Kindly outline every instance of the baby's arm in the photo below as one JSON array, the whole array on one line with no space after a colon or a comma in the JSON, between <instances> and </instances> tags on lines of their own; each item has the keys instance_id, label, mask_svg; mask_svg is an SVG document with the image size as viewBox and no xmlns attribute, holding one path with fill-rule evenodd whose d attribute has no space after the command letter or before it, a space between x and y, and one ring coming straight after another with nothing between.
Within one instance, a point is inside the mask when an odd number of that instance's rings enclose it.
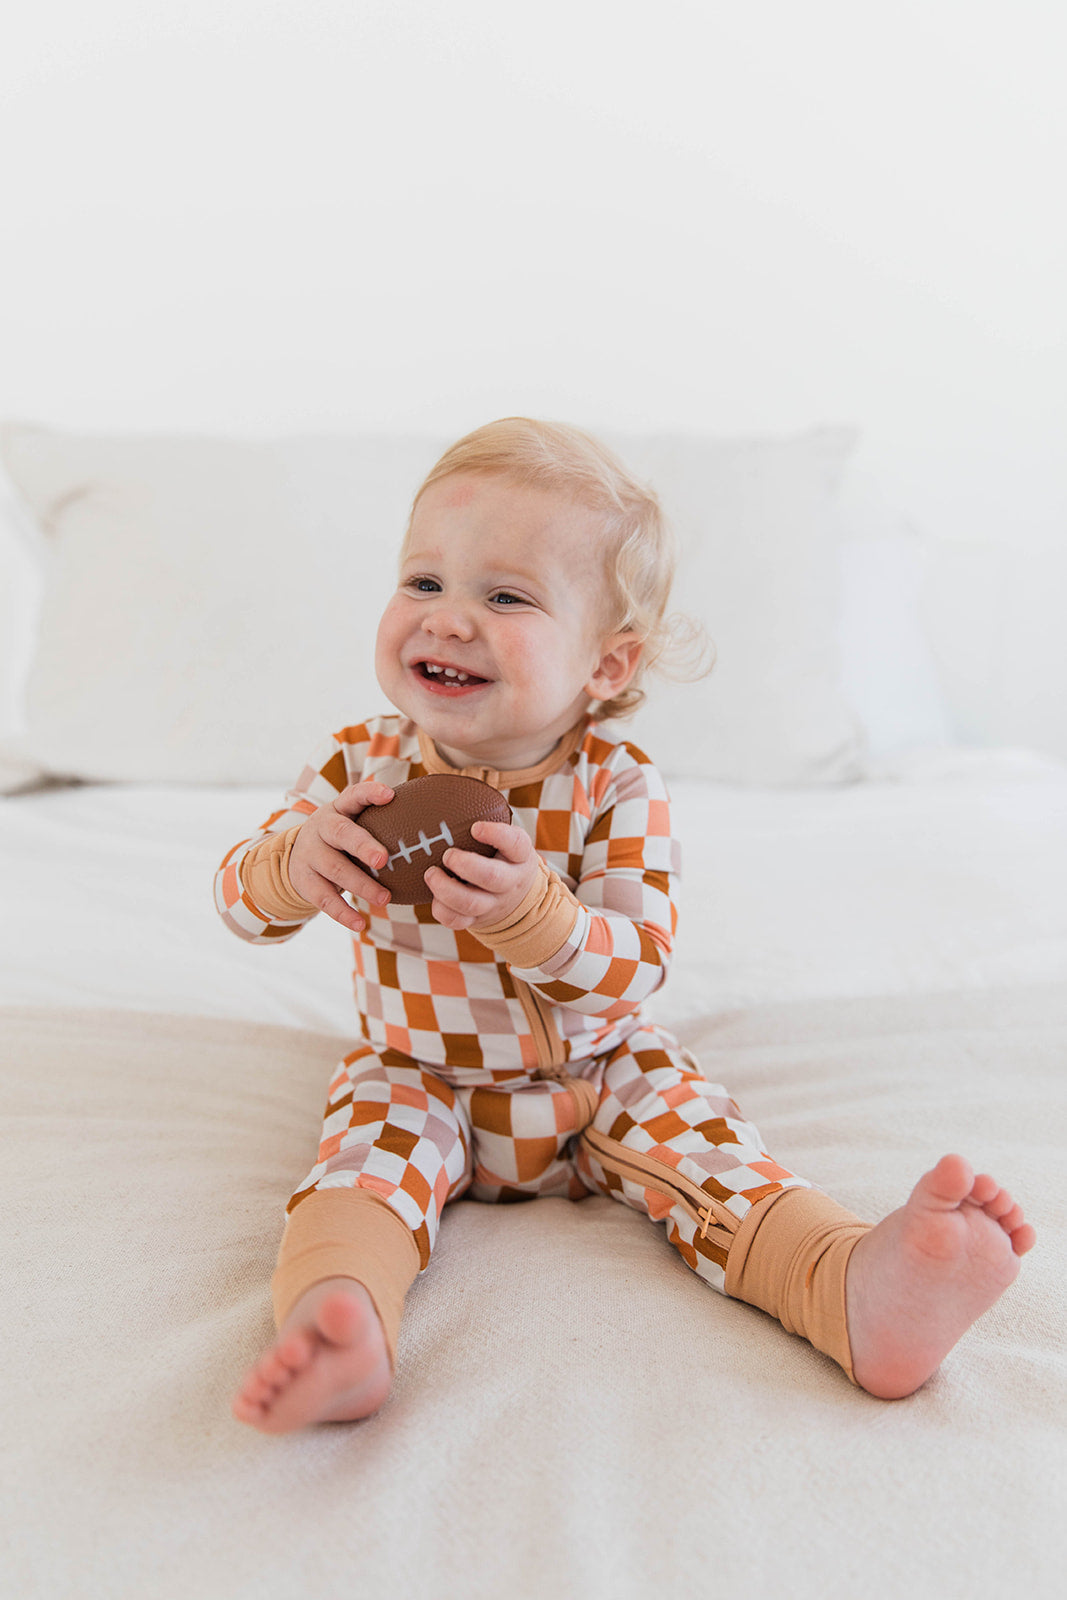
<instances>
[{"instance_id":1,"label":"baby's arm","mask_svg":"<svg viewBox=\"0 0 1067 1600\"><path fill-rule=\"evenodd\" d=\"M369 804L386 804L394 791L373 780L346 785L341 742L331 738L327 750L318 752L287 796L285 807L272 814L255 834L239 842L226 855L215 877L215 902L225 924L240 937L251 942L285 942L321 909L354 933L363 928L365 919L341 897L346 890L378 904L388 900L388 894L349 857L356 856L371 867L384 861L382 846L350 818Z\"/></svg>"},{"instance_id":2,"label":"baby's arm","mask_svg":"<svg viewBox=\"0 0 1067 1600\"><path fill-rule=\"evenodd\" d=\"M443 920L438 901L455 908L453 926L469 926L478 939L506 961L514 974L554 1003L611 1019L635 1008L664 982L676 919L672 896L677 851L670 832L669 799L657 769L626 753L605 785L586 840L575 894L550 870L522 833L525 851L505 837L522 831L496 824L478 824L478 836L529 862L518 880L501 859L453 853L452 865L474 889L455 884L442 872L426 878L435 893L435 916ZM524 877L529 886L520 900L514 896Z\"/></svg>"}]
</instances>

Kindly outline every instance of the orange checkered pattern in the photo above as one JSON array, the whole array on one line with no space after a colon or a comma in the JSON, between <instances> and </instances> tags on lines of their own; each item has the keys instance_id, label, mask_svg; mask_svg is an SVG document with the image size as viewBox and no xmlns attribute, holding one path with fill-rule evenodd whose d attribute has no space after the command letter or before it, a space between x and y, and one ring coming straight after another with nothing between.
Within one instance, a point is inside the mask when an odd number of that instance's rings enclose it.
<instances>
[{"instance_id":1,"label":"orange checkered pattern","mask_svg":"<svg viewBox=\"0 0 1067 1600\"><path fill-rule=\"evenodd\" d=\"M586 1143L578 1146L575 1165L584 1182L666 1224L668 1237L690 1267L704 1280L723 1293L729 1237L753 1205L772 1194L810 1184L768 1156L757 1128L744 1119L738 1106L721 1085L708 1082L693 1059L664 1029L648 1027L635 1031L604 1065L600 1101L591 1126L618 1146L621 1157L631 1151L661 1170L661 1178L650 1184L613 1169L611 1155L600 1158ZM689 1207L671 1202L670 1189L675 1174L714 1203L716 1215L733 1219L726 1229L718 1228L710 1235Z\"/></svg>"},{"instance_id":2,"label":"orange checkered pattern","mask_svg":"<svg viewBox=\"0 0 1067 1600\"><path fill-rule=\"evenodd\" d=\"M642 753L591 726L557 771L504 789L517 822L578 901L574 923L562 946L540 968L512 970L469 931L453 932L436 923L429 907L390 906L369 915L367 929L353 941L356 997L364 1039L339 1067L330 1089L318 1160L290 1200L290 1210L315 1190L363 1186L382 1196L413 1232L424 1268L430 1258L444 1205L460 1195L493 1202L603 1192L666 1224L668 1237L691 1268L721 1291L730 1238L749 1208L768 1195L807 1183L773 1161L724 1089L708 1082L670 1034L643 1022L640 1004L664 981L675 925L672 889L678 863L664 784ZM258 841L299 824L350 784L373 777L392 786L424 774L417 727L394 714L343 730L319 749L278 811L226 855L216 878L216 903L228 927L247 941L284 943L304 922L276 922L257 906L241 880L241 861ZM577 1094L565 1082L536 1076L540 1061L516 981L532 986L548 1001L571 1077L584 1079L594 1093Z\"/></svg>"},{"instance_id":3,"label":"orange checkered pattern","mask_svg":"<svg viewBox=\"0 0 1067 1600\"><path fill-rule=\"evenodd\" d=\"M564 1083L521 1077L509 1086L453 1087L420 1062L363 1045L343 1060L331 1084L317 1163L289 1201L291 1210L316 1189L356 1186L372 1189L390 1205L413 1232L424 1269L430 1259L445 1203L460 1196L499 1203L550 1195L580 1199L598 1190L665 1224L668 1237L694 1272L722 1292L729 1237L707 1235L689 1208L672 1197L679 1175L740 1222L751 1205L768 1195L806 1183L769 1158L758 1133L721 1086L706 1082L687 1054L664 1029L640 1029L609 1057L589 1062L581 1074L599 1094L591 1125L603 1138L594 1157L584 1140L576 1100ZM655 1175L636 1180L617 1170L635 1152Z\"/></svg>"},{"instance_id":4,"label":"orange checkered pattern","mask_svg":"<svg viewBox=\"0 0 1067 1600\"><path fill-rule=\"evenodd\" d=\"M666 976L676 919L671 893L678 864L666 789L655 767L632 745L607 739L593 724L558 771L502 791L536 849L580 901L572 930L561 948L541 968L511 970L470 932L448 930L434 920L429 906L387 906L370 914L366 930L353 940L356 1002L364 1038L374 1046L430 1065L456 1087L492 1084L532 1070L537 1061L531 1030L512 977L534 987L548 1002L568 1062L584 1061L615 1049L640 1022L640 1006ZM240 937L255 942L283 942L299 931L303 921L274 921L256 905L241 880L241 862L250 849L271 833L286 832L351 784L372 777L393 786L423 774L417 727L408 720L392 714L341 731L317 751L278 810L252 836L230 849L216 876L216 903L224 921Z\"/></svg>"}]
</instances>

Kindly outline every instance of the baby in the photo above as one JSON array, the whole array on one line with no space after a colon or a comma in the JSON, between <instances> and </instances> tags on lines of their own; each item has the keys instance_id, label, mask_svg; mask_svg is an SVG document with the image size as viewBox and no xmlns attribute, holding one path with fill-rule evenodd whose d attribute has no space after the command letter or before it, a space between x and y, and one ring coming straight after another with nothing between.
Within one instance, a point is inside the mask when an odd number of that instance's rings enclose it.
<instances>
[{"instance_id":1,"label":"baby","mask_svg":"<svg viewBox=\"0 0 1067 1600\"><path fill-rule=\"evenodd\" d=\"M352 932L361 1038L331 1081L318 1160L292 1197L273 1284L277 1339L246 1376L232 1405L237 1418L269 1433L369 1415L389 1393L405 1292L430 1259L444 1205L462 1195L483 1201L603 1193L666 1225L667 1239L709 1286L764 1309L837 1361L853 1382L881 1398L903 1397L921 1386L968 1327L1013 1281L1035 1234L1006 1190L953 1154L920 1179L905 1205L871 1228L766 1154L759 1132L674 1038L642 1015L642 1003L663 983L673 943L675 850L664 783L646 755L602 726L639 705L641 673L669 649L672 560L658 502L603 445L575 428L511 417L464 437L439 460L417 494L401 555L399 585L382 616L375 645L378 682L395 712L343 730L317 751L281 810L225 857L215 883L222 918L243 939L288 939L321 910ZM454 849L425 875L432 905L396 906L372 875L386 852L353 818L412 777L443 771L475 775L504 792L515 822L474 825L491 857Z\"/></svg>"}]
</instances>

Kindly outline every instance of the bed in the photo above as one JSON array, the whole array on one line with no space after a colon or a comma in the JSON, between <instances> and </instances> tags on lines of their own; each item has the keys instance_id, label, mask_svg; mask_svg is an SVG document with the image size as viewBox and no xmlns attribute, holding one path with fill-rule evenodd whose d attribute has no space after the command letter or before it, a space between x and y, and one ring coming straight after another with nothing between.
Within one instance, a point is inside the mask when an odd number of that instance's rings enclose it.
<instances>
[{"instance_id":1,"label":"bed","mask_svg":"<svg viewBox=\"0 0 1067 1600\"><path fill-rule=\"evenodd\" d=\"M634 732L668 771L684 859L679 949L653 1011L730 1087L778 1155L867 1219L883 1216L941 1153L957 1148L1012 1188L1040 1234L1016 1284L914 1397L885 1404L851 1387L834 1365L753 1309L718 1298L689 1274L656 1227L602 1197L501 1207L454 1202L432 1262L410 1293L392 1398L374 1418L276 1439L233 1422L228 1397L271 1331L267 1286L290 1186L312 1161L325 1083L353 1035L347 936L321 917L289 944L264 952L227 935L211 905L211 875L226 848L266 816L322 731L379 708L364 656L398 518L441 441L407 437L254 441L77 435L19 422L0 433L7 480L0 544L5 649L0 952L5 1208L4 1596L290 1600L293 1595L630 1599L648 1595L1039 1597L1062 1593L1067 1479L1065 1169L1067 1066L1067 765L1058 749L961 742L944 688L953 676L929 601L932 554L911 530L841 520L854 435L843 429L740 442L663 436L616 441L661 488L682 546L680 594L716 636L720 666L707 682L657 697ZM707 731L694 756L673 707L677 695Z\"/></svg>"}]
</instances>

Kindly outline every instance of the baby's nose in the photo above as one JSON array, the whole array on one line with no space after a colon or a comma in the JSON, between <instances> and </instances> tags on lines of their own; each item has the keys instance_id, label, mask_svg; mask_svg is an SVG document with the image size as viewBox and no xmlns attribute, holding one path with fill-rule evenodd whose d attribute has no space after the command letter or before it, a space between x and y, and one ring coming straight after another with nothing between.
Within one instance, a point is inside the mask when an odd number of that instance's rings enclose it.
<instances>
[{"instance_id":1,"label":"baby's nose","mask_svg":"<svg viewBox=\"0 0 1067 1600\"><path fill-rule=\"evenodd\" d=\"M423 617L423 628L432 636L438 638L451 637L470 640L474 635L474 626L472 620L463 608L454 604L436 606Z\"/></svg>"}]
</instances>

